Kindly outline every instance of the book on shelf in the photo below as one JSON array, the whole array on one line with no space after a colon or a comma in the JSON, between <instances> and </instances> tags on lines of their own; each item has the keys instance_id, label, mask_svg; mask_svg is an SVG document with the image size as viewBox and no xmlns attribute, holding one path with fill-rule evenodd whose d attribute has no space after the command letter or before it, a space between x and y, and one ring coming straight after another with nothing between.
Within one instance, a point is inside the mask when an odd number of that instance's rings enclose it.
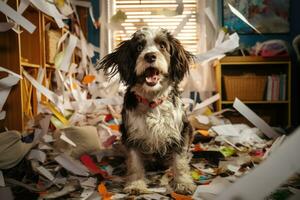
<instances>
[{"instance_id":1,"label":"book on shelf","mask_svg":"<svg viewBox=\"0 0 300 200\"><path fill-rule=\"evenodd\" d=\"M281 74L280 77L280 95L279 100L286 100L286 74Z\"/></svg>"},{"instance_id":2,"label":"book on shelf","mask_svg":"<svg viewBox=\"0 0 300 200\"><path fill-rule=\"evenodd\" d=\"M267 84L266 89L267 87L266 94L266 100L269 101L282 101L286 100L286 74L278 74L274 75L269 75L267 78Z\"/></svg>"}]
</instances>

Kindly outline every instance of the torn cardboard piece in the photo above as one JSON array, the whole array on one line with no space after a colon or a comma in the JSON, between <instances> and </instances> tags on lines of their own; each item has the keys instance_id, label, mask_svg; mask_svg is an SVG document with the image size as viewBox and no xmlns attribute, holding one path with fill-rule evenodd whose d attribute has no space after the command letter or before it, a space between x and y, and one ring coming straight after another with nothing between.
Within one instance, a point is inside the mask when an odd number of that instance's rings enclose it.
<instances>
[{"instance_id":1,"label":"torn cardboard piece","mask_svg":"<svg viewBox=\"0 0 300 200\"><path fill-rule=\"evenodd\" d=\"M236 97L233 106L236 110L252 123L255 126L259 129L267 136L270 138L276 138L280 135L271 127L262 119L250 109L243 103L237 98Z\"/></svg>"}]
</instances>

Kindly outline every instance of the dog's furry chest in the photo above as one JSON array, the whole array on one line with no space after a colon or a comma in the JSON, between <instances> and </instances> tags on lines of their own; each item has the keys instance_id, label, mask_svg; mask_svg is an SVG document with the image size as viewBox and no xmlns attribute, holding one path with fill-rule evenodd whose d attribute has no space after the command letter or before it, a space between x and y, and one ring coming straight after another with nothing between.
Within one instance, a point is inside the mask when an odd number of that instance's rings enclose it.
<instances>
[{"instance_id":1,"label":"dog's furry chest","mask_svg":"<svg viewBox=\"0 0 300 200\"><path fill-rule=\"evenodd\" d=\"M170 146L179 146L182 139L181 132L183 125L183 114L184 114L180 99L176 97L175 104L168 100L164 101L161 105L158 106L153 109L149 108L145 108L145 105L138 105L137 109L131 110L126 110L125 115L126 122L125 120L124 124L127 130L127 142L131 143L140 148L143 152L165 154Z\"/></svg>"}]
</instances>

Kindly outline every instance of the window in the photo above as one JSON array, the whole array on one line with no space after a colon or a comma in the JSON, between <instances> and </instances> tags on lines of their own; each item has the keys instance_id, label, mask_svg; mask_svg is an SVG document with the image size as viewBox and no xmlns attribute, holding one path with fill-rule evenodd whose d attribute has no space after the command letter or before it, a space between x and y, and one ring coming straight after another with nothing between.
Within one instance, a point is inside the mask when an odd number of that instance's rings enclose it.
<instances>
[{"instance_id":1,"label":"window","mask_svg":"<svg viewBox=\"0 0 300 200\"><path fill-rule=\"evenodd\" d=\"M197 0L183 0L183 10L181 14L175 14L179 4L174 0L111 0L109 5L113 14L117 13L119 11L125 13L126 17L125 22L122 23L122 29L114 30L111 33L112 44L112 48L116 47L121 41L125 40L130 39L132 34L138 29L142 27L156 28L160 27L168 29L172 33L174 33L175 37L180 40L184 47L191 52L195 54L198 53L199 47L198 43L199 41L198 33L197 16Z\"/></svg>"}]
</instances>

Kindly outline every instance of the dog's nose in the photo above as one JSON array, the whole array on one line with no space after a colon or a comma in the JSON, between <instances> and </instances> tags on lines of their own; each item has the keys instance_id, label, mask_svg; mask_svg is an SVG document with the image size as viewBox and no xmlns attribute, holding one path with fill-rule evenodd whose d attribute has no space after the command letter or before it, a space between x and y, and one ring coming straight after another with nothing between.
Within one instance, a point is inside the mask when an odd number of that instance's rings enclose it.
<instances>
[{"instance_id":1,"label":"dog's nose","mask_svg":"<svg viewBox=\"0 0 300 200\"><path fill-rule=\"evenodd\" d=\"M152 52L150 53L146 53L144 57L144 58L148 63L152 63L155 62L156 58L156 54Z\"/></svg>"}]
</instances>

